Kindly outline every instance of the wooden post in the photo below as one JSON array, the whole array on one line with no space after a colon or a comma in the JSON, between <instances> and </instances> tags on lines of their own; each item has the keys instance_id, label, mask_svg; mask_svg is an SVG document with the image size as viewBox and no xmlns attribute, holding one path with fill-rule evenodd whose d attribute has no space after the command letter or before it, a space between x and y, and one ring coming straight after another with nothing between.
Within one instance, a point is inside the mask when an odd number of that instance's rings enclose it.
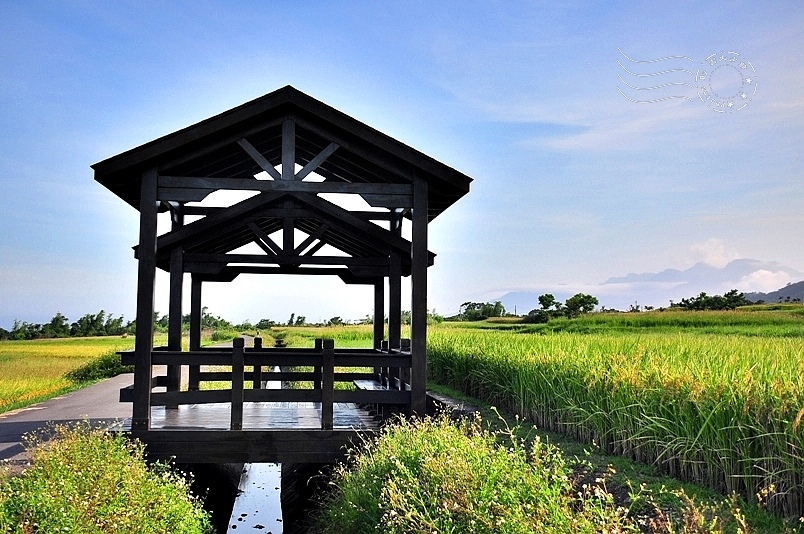
<instances>
[{"instance_id":1,"label":"wooden post","mask_svg":"<svg viewBox=\"0 0 804 534\"><path fill-rule=\"evenodd\" d=\"M262 366L258 364L253 365L252 378L252 389L262 389ZM253 347L256 352L262 350L262 341L263 341L261 337L255 337L253 343Z\"/></svg>"},{"instance_id":2,"label":"wooden post","mask_svg":"<svg viewBox=\"0 0 804 534\"><path fill-rule=\"evenodd\" d=\"M385 311L384 286L385 282L384 278L380 278L380 280L374 284L374 306L373 329L373 349L380 350L384 338L385 316ZM379 376L383 368L375 366L373 369L374 376Z\"/></svg>"},{"instance_id":3,"label":"wooden post","mask_svg":"<svg viewBox=\"0 0 804 534\"><path fill-rule=\"evenodd\" d=\"M322 430L333 430L334 412L334 340L330 339L323 340L322 359L322 383L321 426Z\"/></svg>"},{"instance_id":4,"label":"wooden post","mask_svg":"<svg viewBox=\"0 0 804 534\"><path fill-rule=\"evenodd\" d=\"M385 312L384 289L385 279L382 278L374 284L374 290L373 345L374 349L380 349L381 343L384 338Z\"/></svg>"},{"instance_id":5,"label":"wooden post","mask_svg":"<svg viewBox=\"0 0 804 534\"><path fill-rule=\"evenodd\" d=\"M191 286L191 307L190 320L189 347L190 351L196 351L200 350L201 343L202 301L202 282L200 278L193 274ZM189 365L189 385L188 389L191 391L198 391L200 379L200 365Z\"/></svg>"},{"instance_id":6,"label":"wooden post","mask_svg":"<svg viewBox=\"0 0 804 534\"><path fill-rule=\"evenodd\" d=\"M154 293L156 264L157 202L157 172L155 168L143 172L140 195L140 226L138 256L138 284L135 347L134 395L132 413L132 431L146 431L150 429L150 398L152 387L152 368Z\"/></svg>"},{"instance_id":7,"label":"wooden post","mask_svg":"<svg viewBox=\"0 0 804 534\"><path fill-rule=\"evenodd\" d=\"M401 255L395 251L390 254L389 279L389 348L391 351L398 350L400 346L401 334L401 280L402 276L401 267ZM383 384L390 388L396 388L395 380L398 375L398 368L387 367L384 373L386 379Z\"/></svg>"},{"instance_id":8,"label":"wooden post","mask_svg":"<svg viewBox=\"0 0 804 534\"><path fill-rule=\"evenodd\" d=\"M183 251L181 247L177 247L171 252L170 269L169 319L168 348L172 351L181 351L182 327L182 309L183 271ZM179 391L181 383L181 365L168 365L167 370L167 391ZM174 220L174 230L177 224Z\"/></svg>"},{"instance_id":9,"label":"wooden post","mask_svg":"<svg viewBox=\"0 0 804 534\"><path fill-rule=\"evenodd\" d=\"M428 254L428 186L426 181L416 177L414 181L412 224L411 309L412 314L411 323L411 412L420 416L426 415L426 395L427 361L426 357L427 341L426 337L427 329L427 270L429 261Z\"/></svg>"},{"instance_id":10,"label":"wooden post","mask_svg":"<svg viewBox=\"0 0 804 534\"><path fill-rule=\"evenodd\" d=\"M233 341L232 364L232 386L231 417L230 430L242 430L244 389L244 338L235 338Z\"/></svg>"}]
</instances>

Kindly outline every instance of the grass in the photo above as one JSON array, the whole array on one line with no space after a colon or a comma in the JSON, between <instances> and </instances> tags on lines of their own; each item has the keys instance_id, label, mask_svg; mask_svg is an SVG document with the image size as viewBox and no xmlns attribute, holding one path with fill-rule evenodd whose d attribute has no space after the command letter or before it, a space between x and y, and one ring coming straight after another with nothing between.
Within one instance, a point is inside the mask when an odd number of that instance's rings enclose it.
<instances>
[{"instance_id":1,"label":"grass","mask_svg":"<svg viewBox=\"0 0 804 534\"><path fill-rule=\"evenodd\" d=\"M209 519L199 500L190 495L188 481L173 472L164 464L145 465L142 444L128 441L121 435L90 428L86 423L72 427L61 425L50 428L47 435L29 439L27 445L32 452L32 463L20 476L4 477L0 473L0 532L27 534L35 532L118 533L177 533L181 534L212 533Z\"/></svg>"},{"instance_id":2,"label":"grass","mask_svg":"<svg viewBox=\"0 0 804 534\"><path fill-rule=\"evenodd\" d=\"M118 350L126 350L133 347L133 338L108 337L96 338L68 338L25 341L0 341L0 413L47 399L81 387L85 382L68 379L69 373L95 359Z\"/></svg>"},{"instance_id":3,"label":"grass","mask_svg":"<svg viewBox=\"0 0 804 534\"><path fill-rule=\"evenodd\" d=\"M484 430L477 421L465 421L457 426L442 418L411 422L404 421L386 428L378 441L366 445L350 466L337 469L335 473L335 488L318 522L318 531L363 533L382 531L392 533L419 532L487 532L510 533L546 532L594 532L609 531L619 523L620 511L605 506L605 500L589 499L578 501L572 498L570 480L562 456L553 448L537 442L528 447L513 436L501 446L496 445L499 436Z\"/></svg>"},{"instance_id":4,"label":"grass","mask_svg":"<svg viewBox=\"0 0 804 534\"><path fill-rule=\"evenodd\" d=\"M619 458L613 458L556 435L540 431L511 417L507 420L486 407L484 417L453 423L443 416L422 421L403 421L385 428L378 439L360 445L347 463L337 466L312 532L334 532L367 533L371 532L532 533L609 532L697 533L756 532L771 534L795 532L798 527L736 497L727 497L659 475L652 468Z\"/></svg>"}]
</instances>

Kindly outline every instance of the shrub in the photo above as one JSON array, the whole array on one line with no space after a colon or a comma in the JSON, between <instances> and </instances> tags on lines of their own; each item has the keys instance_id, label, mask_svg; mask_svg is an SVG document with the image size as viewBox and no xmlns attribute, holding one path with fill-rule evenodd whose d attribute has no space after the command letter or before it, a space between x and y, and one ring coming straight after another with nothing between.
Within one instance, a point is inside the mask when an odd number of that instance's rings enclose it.
<instances>
[{"instance_id":1,"label":"shrub","mask_svg":"<svg viewBox=\"0 0 804 534\"><path fill-rule=\"evenodd\" d=\"M86 422L72 427L58 425L50 429L44 437L26 440L32 451L32 463L21 475L0 480L0 532L28 533L33 532L126 533L177 533L181 534L212 533L209 519L199 500L189 494L189 482L171 470L164 464L158 463L148 467L143 459L144 446L138 442L131 442L121 435L90 428Z\"/></svg>"},{"instance_id":2,"label":"shrub","mask_svg":"<svg viewBox=\"0 0 804 534\"><path fill-rule=\"evenodd\" d=\"M362 533L382 531L392 533L419 532L484 532L507 533L548 532L623 532L617 527L627 522L606 496L580 501L573 496L568 469L557 448L535 441L529 450L511 432L493 433L482 429L479 421L465 421L457 425L443 417L400 423L386 427L378 440L368 444L353 460L352 465L336 467L331 493L326 500L316 527L321 532L339 532Z\"/></svg>"},{"instance_id":3,"label":"shrub","mask_svg":"<svg viewBox=\"0 0 804 534\"><path fill-rule=\"evenodd\" d=\"M77 383L96 381L116 376L123 373L133 372L133 366L122 365L120 357L115 351L110 350L99 357L67 373L65 377L70 380Z\"/></svg>"}]
</instances>

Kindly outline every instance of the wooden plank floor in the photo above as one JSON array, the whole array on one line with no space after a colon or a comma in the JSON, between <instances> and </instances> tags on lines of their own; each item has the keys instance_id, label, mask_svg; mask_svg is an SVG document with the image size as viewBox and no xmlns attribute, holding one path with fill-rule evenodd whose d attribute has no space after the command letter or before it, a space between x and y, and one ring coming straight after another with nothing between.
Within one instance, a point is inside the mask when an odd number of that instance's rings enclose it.
<instances>
[{"instance_id":1,"label":"wooden plank floor","mask_svg":"<svg viewBox=\"0 0 804 534\"><path fill-rule=\"evenodd\" d=\"M258 402L243 404L243 430L264 430L281 429L312 430L321 429L321 403L306 402L296 403L275 403ZM212 403L210 404L199 404L181 405L176 408L166 408L162 406L156 406L151 408L151 430L228 430L230 423L230 403ZM380 426L366 411L351 403L334 403L334 429L378 430ZM129 418L123 423L122 430L129 431L131 423Z\"/></svg>"}]
</instances>

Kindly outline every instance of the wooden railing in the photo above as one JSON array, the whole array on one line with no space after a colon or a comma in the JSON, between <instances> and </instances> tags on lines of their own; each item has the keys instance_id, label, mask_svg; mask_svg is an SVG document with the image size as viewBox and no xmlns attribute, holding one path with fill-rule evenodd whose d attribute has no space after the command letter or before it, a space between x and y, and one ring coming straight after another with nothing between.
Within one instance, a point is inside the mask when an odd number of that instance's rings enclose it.
<instances>
[{"instance_id":1,"label":"wooden railing","mask_svg":"<svg viewBox=\"0 0 804 534\"><path fill-rule=\"evenodd\" d=\"M159 347L152 352L151 365L189 366L189 382L187 390L170 390L154 393L153 388L168 386L167 376L155 376L151 383L150 402L152 406L176 406L186 404L231 403L231 430L242 430L243 404L247 402L321 402L321 429L329 430L333 429L333 408L337 402L404 407L410 405L411 397L409 382L411 359L408 342L399 350L388 350L385 341L381 349L335 349L333 340L316 340L314 348L261 347L245 348L243 338L233 340L233 348L208 348L192 351L172 351ZM375 389L335 389L335 382L352 383L366 380L375 381L383 387ZM285 384L305 382L313 384L310 389L293 388L267 389L265 384L272 381L279 381ZM225 389L202 390L199 385L204 382L231 382L231 388ZM120 402L130 402L134 399L133 386L121 389ZM120 352L123 365L135 364L133 351ZM203 371L202 366L230 367L231 371ZM299 371L298 367L311 367L312 371ZM293 367L293 371L281 370ZM252 388L245 387L248 382Z\"/></svg>"}]
</instances>

